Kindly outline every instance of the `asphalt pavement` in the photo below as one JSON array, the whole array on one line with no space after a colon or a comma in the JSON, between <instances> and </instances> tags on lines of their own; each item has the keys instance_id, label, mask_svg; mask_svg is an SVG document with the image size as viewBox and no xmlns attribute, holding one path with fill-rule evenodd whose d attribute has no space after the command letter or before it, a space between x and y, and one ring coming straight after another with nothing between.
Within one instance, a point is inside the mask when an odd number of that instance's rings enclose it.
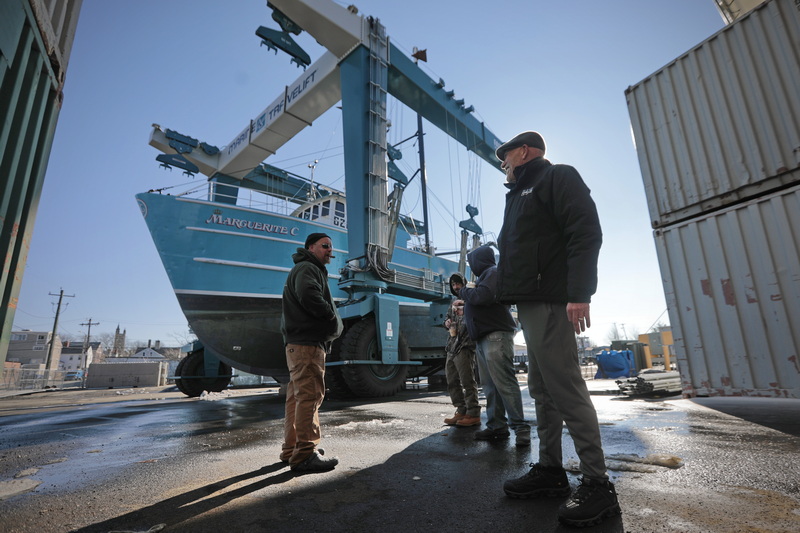
<instances>
[{"instance_id":1,"label":"asphalt pavement","mask_svg":"<svg viewBox=\"0 0 800 533\"><path fill-rule=\"evenodd\" d=\"M537 438L530 449L517 449L512 441L491 444L473 440L474 429L455 429L441 423L453 410L444 392L415 384L394 398L375 401L326 401L321 412L324 449L341 460L334 472L295 476L278 458L282 433L282 399L277 388L231 390L201 398L186 398L172 388L65 390L0 396L0 531L11 533L47 532L244 531L386 532L403 531L471 532L489 530L508 532L573 531L557 523L556 513L560 500L512 500L502 493L503 480L523 474L537 455ZM618 395L614 380L589 380L600 422L609 473L617 488L623 514L583 532L800 532L800 400L755 398L630 398ZM578 484L578 462L569 434L564 430L564 457L573 487ZM526 418L535 423L535 410L520 375Z\"/></svg>"}]
</instances>

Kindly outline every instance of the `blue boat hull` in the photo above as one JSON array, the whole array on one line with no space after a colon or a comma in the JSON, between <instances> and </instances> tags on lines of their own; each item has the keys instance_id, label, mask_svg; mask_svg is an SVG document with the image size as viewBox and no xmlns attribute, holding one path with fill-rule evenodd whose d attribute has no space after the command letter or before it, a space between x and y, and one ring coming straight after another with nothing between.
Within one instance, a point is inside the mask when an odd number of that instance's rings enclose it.
<instances>
[{"instance_id":1,"label":"blue boat hull","mask_svg":"<svg viewBox=\"0 0 800 533\"><path fill-rule=\"evenodd\" d=\"M323 231L331 236L336 257L327 268L331 275L329 282L334 298L344 299L348 296L338 288L338 273L347 256L347 235L344 229L284 215L202 200L195 200L154 193L142 193L136 197L176 296L191 328L206 349L234 368L279 379L288 375L280 330L282 289L289 271L293 265L291 256L303 243L308 233ZM446 331L431 318L428 303L401 299L401 333L408 342L412 360L421 360L426 367L411 367L418 372L443 364ZM420 265L420 258L426 262L423 266L444 277L457 270L457 263L397 247L393 267L400 269L409 264Z\"/></svg>"}]
</instances>

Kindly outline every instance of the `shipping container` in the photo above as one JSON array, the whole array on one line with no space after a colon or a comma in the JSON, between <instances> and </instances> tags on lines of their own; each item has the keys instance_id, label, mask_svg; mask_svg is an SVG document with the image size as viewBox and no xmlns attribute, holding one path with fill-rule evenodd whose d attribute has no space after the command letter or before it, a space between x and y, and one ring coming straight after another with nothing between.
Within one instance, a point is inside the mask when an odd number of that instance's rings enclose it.
<instances>
[{"instance_id":1,"label":"shipping container","mask_svg":"<svg viewBox=\"0 0 800 533\"><path fill-rule=\"evenodd\" d=\"M655 73L625 91L652 227L658 228L738 203L792 185L798 178L797 170L800 166L800 6L796 0L771 0L758 6Z\"/></svg>"},{"instance_id":2,"label":"shipping container","mask_svg":"<svg viewBox=\"0 0 800 533\"><path fill-rule=\"evenodd\" d=\"M59 111L63 97L63 86L82 0L0 0L0 263L0 363L5 360L31 237Z\"/></svg>"},{"instance_id":3,"label":"shipping container","mask_svg":"<svg viewBox=\"0 0 800 533\"><path fill-rule=\"evenodd\" d=\"M656 245L674 339L674 348L681 376L684 396L752 396L800 398L800 242L800 185L655 231ZM795 170L790 178L800 181L800 170Z\"/></svg>"}]
</instances>

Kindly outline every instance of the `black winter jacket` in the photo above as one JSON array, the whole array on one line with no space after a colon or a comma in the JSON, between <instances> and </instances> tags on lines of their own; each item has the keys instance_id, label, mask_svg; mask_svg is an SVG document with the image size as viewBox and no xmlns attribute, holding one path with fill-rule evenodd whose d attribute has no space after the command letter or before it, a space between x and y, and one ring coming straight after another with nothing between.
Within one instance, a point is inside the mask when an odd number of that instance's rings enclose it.
<instances>
[{"instance_id":1,"label":"black winter jacket","mask_svg":"<svg viewBox=\"0 0 800 533\"><path fill-rule=\"evenodd\" d=\"M516 182L507 184L510 190L507 194L503 225L498 240L500 255L498 270L498 301L509 304L526 301L543 301L557 303L589 303L597 287L597 263L602 240L602 233L595 204L590 195L590 191L575 168L567 165L555 165L543 158L537 158L515 169Z\"/></svg>"},{"instance_id":2,"label":"black winter jacket","mask_svg":"<svg viewBox=\"0 0 800 533\"><path fill-rule=\"evenodd\" d=\"M497 331L516 331L516 325L508 306L496 302L497 270L495 263L494 253L489 246L482 246L470 252L466 258L473 273L478 276L474 288L466 287L462 288L459 294L460 298L465 301L464 318L470 337L476 341L489 333Z\"/></svg>"},{"instance_id":3,"label":"black winter jacket","mask_svg":"<svg viewBox=\"0 0 800 533\"><path fill-rule=\"evenodd\" d=\"M290 272L283 290L281 328L285 344L325 345L339 337L343 329L343 324L333 301L328 283L328 272L323 264L305 248L298 248L292 258L295 264Z\"/></svg>"}]
</instances>

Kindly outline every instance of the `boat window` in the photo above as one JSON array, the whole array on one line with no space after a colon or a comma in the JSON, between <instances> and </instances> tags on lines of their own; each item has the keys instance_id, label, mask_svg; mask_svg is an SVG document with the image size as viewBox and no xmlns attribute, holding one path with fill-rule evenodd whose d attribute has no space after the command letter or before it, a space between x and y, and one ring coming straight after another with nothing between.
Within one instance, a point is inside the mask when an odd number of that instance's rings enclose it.
<instances>
[{"instance_id":1,"label":"boat window","mask_svg":"<svg viewBox=\"0 0 800 533\"><path fill-rule=\"evenodd\" d=\"M327 200L322 203L322 207L321 216L325 217L329 216L330 212L330 202L331 201Z\"/></svg>"},{"instance_id":2,"label":"boat window","mask_svg":"<svg viewBox=\"0 0 800 533\"><path fill-rule=\"evenodd\" d=\"M346 228L345 206L343 202L335 201L334 208L334 212L333 223L336 227Z\"/></svg>"}]
</instances>

